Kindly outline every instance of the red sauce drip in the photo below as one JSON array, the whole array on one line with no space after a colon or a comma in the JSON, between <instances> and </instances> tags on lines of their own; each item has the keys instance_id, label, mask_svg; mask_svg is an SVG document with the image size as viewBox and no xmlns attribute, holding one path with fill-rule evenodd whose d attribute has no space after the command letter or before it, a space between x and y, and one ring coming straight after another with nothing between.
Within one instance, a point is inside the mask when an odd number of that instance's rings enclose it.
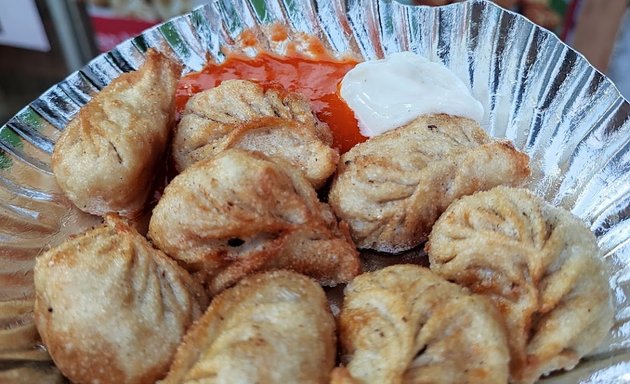
<instances>
[{"instance_id":1,"label":"red sauce drip","mask_svg":"<svg viewBox=\"0 0 630 384\"><path fill-rule=\"evenodd\" d=\"M338 86L344 75L357 64L354 60L338 61L330 59L311 59L296 57L280 57L264 53L252 58L233 55L220 64L209 63L201 72L190 74L182 78L177 86L176 99L178 113L182 112L188 99L196 93L219 85L223 80L234 79L254 80L266 88L280 86L288 90L300 93L310 100L312 108L320 120L326 122L332 130L334 139L334 146L344 153L358 143L367 139L359 133L358 124L353 113L339 95Z\"/></svg>"}]
</instances>

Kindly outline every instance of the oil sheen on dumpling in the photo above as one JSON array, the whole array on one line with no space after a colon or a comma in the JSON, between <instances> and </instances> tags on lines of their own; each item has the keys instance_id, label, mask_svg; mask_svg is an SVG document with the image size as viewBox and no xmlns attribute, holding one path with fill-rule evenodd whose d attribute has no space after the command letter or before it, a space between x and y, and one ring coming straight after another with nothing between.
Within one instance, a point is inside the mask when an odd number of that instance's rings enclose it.
<instances>
[{"instance_id":1,"label":"oil sheen on dumpling","mask_svg":"<svg viewBox=\"0 0 630 384\"><path fill-rule=\"evenodd\" d=\"M425 268L414 265L396 265L358 276L345 289L345 300L338 320L340 344L343 350L342 363L347 363L346 367L335 369L332 384L464 383L505 384L508 378L509 352L504 328L498 313L488 300L480 296L469 294L467 290L445 280Z\"/></svg>"},{"instance_id":2,"label":"oil sheen on dumpling","mask_svg":"<svg viewBox=\"0 0 630 384\"><path fill-rule=\"evenodd\" d=\"M452 204L435 224L426 248L430 258L431 269L445 278L463 285L491 299L504 316L509 334L511 354L511 381L517 383L533 383L542 375L561 369L570 369L578 363L579 359L597 347L609 331L613 316L610 291L604 265L599 258L595 237L583 223L564 209L552 206L525 189L499 187L466 197Z\"/></svg>"},{"instance_id":3,"label":"oil sheen on dumpling","mask_svg":"<svg viewBox=\"0 0 630 384\"><path fill-rule=\"evenodd\" d=\"M208 310L186 335L182 344L178 349L174 363L162 384L204 383L211 384L277 384L327 384L335 361L335 323L323 290L316 282L304 276L288 271L272 271L247 277L239 282L236 286L226 290L214 298Z\"/></svg>"},{"instance_id":4,"label":"oil sheen on dumpling","mask_svg":"<svg viewBox=\"0 0 630 384\"><path fill-rule=\"evenodd\" d=\"M311 276L323 284L330 285L350 281L359 271L358 254L343 223L338 224L328 205L320 202L313 188L301 174L287 163L277 159L271 159L261 154L230 148L216 157L199 161L173 179L155 208L149 226L149 236L157 246L203 280L213 294L231 285L244 276L256 271L274 269L289 269Z\"/></svg>"},{"instance_id":5,"label":"oil sheen on dumpling","mask_svg":"<svg viewBox=\"0 0 630 384\"><path fill-rule=\"evenodd\" d=\"M337 151L331 148L332 135L327 125L317 120L310 108L309 102L299 95L279 89L270 89L264 90L262 86L246 80L226 80L217 87L195 94L188 102L176 131L173 144L173 155L178 170L182 171L187 167L199 160L213 156L228 148L239 148L262 152L267 155L280 157L304 173L305 177L317 188L335 171L339 155Z\"/></svg>"},{"instance_id":6,"label":"oil sheen on dumpling","mask_svg":"<svg viewBox=\"0 0 630 384\"><path fill-rule=\"evenodd\" d=\"M523 182L530 174L527 155L516 150L510 142L493 140L473 120L447 115L429 115L419 117L408 125L372 138L354 147L341 158L338 168L338 174L331 188L329 202L338 217L349 224L352 237L359 248L366 248L386 252L400 252L411 248L425 241L435 221L451 202L462 196L503 184L514 186Z\"/></svg>"},{"instance_id":7,"label":"oil sheen on dumpling","mask_svg":"<svg viewBox=\"0 0 630 384\"><path fill-rule=\"evenodd\" d=\"M49 353L62 373L75 383L150 383L164 376L167 372L177 347L188 327L202 315L207 305L207 298L201 286L185 271L120 219L109 217L107 225L70 239L38 257L34 271L36 292L35 313L36 324Z\"/></svg>"},{"instance_id":8,"label":"oil sheen on dumpling","mask_svg":"<svg viewBox=\"0 0 630 384\"><path fill-rule=\"evenodd\" d=\"M179 65L160 53L150 50L143 65L136 71L123 74L116 78L81 109L76 117L68 124L55 146L52 158L52 168L59 186L71 201L81 210L97 215L115 212L131 218L142 210L150 191L158 163L163 157L171 131L174 117L174 103L175 89L181 70Z\"/></svg>"}]
</instances>

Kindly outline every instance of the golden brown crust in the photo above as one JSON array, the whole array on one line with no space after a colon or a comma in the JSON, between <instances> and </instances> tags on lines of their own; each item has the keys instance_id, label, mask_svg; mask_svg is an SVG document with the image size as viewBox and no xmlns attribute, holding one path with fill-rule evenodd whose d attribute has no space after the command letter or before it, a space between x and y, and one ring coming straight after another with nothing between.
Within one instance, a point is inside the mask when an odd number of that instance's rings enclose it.
<instances>
[{"instance_id":1,"label":"golden brown crust","mask_svg":"<svg viewBox=\"0 0 630 384\"><path fill-rule=\"evenodd\" d=\"M35 268L35 286L36 290L35 321L44 343L60 371L72 381L78 383L144 383L156 381L166 373L178 344L189 325L204 312L208 299L201 286L193 280L189 274L161 252L153 248L147 241L124 222L114 217L108 217L108 224L69 240L38 257Z\"/></svg>"},{"instance_id":2,"label":"golden brown crust","mask_svg":"<svg viewBox=\"0 0 630 384\"><path fill-rule=\"evenodd\" d=\"M324 292L316 282L304 276L288 271L273 271L246 277L234 287L226 290L215 298L205 314L189 331L178 349L173 365L163 383L167 384L198 383L256 383L263 384L286 383L327 383L335 361L335 325Z\"/></svg>"},{"instance_id":3,"label":"golden brown crust","mask_svg":"<svg viewBox=\"0 0 630 384\"><path fill-rule=\"evenodd\" d=\"M610 330L613 315L610 292L603 262L599 260L595 237L583 223L564 209L552 206L525 189L498 187L463 198L451 205L435 224L426 248L430 258L431 269L445 278L468 287L473 291L489 297L505 318L509 335L511 354L511 381L517 383L533 383L541 376L556 370L573 368L581 357L593 350Z\"/></svg>"},{"instance_id":4,"label":"golden brown crust","mask_svg":"<svg viewBox=\"0 0 630 384\"><path fill-rule=\"evenodd\" d=\"M333 373L333 383L343 384L432 383L507 383L509 352L504 328L498 313L485 298L469 294L467 290L444 280L427 269L416 265L394 265L375 272L366 273L357 277L346 287L344 304L338 320L340 343L342 347L342 360L347 366Z\"/></svg>"},{"instance_id":5,"label":"golden brown crust","mask_svg":"<svg viewBox=\"0 0 630 384\"><path fill-rule=\"evenodd\" d=\"M149 226L149 236L157 246L203 280L213 294L231 285L244 276L261 270L288 269L307 274L324 284L329 285L350 281L359 271L358 254L343 223L339 224L327 204L320 203L313 188L300 173L281 160L237 149L230 149L213 158L203 160L186 169L169 184L154 211Z\"/></svg>"},{"instance_id":6,"label":"golden brown crust","mask_svg":"<svg viewBox=\"0 0 630 384\"><path fill-rule=\"evenodd\" d=\"M59 186L73 203L81 210L96 215L103 215L109 212L116 212L124 216L133 217L144 207L155 173L155 168L163 156L170 134L174 117L175 88L181 72L181 66L155 50L149 50L144 64L136 71L123 74L116 78L81 109L76 117L69 123L56 143L52 158L52 167Z\"/></svg>"},{"instance_id":7,"label":"golden brown crust","mask_svg":"<svg viewBox=\"0 0 630 384\"><path fill-rule=\"evenodd\" d=\"M335 170L339 156L337 151L330 147L332 143L332 135L327 125L317 120L311 111L309 103L301 95L276 89L264 90L262 86L246 80L226 80L217 87L195 94L187 104L177 128L173 142L173 156L178 170L182 171L197 161L214 156L229 148L238 148L261 152L269 156L281 158L300 170L316 188L320 187Z\"/></svg>"},{"instance_id":8,"label":"golden brown crust","mask_svg":"<svg viewBox=\"0 0 630 384\"><path fill-rule=\"evenodd\" d=\"M519 185L530 175L528 155L518 151L509 142L492 140L473 120L445 115L421 116L408 125L375 137L353 148L342 156L329 196L329 202L339 218L349 224L353 239L359 248L367 248L387 252L397 252L409 249L425 241L432 225L451 202L462 196L503 184Z\"/></svg>"}]
</instances>

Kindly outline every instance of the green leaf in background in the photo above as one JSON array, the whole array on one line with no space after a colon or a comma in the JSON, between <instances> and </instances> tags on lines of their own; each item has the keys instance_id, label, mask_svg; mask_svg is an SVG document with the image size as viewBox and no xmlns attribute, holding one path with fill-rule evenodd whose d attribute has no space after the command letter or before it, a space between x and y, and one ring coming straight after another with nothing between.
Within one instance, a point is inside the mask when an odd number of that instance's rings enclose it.
<instances>
[{"instance_id":1,"label":"green leaf in background","mask_svg":"<svg viewBox=\"0 0 630 384\"><path fill-rule=\"evenodd\" d=\"M268 12L265 3L265 1L261 0L254 0L252 2L255 11L260 20L265 21L267 21L266 20L268 16Z\"/></svg>"},{"instance_id":2,"label":"green leaf in background","mask_svg":"<svg viewBox=\"0 0 630 384\"><path fill-rule=\"evenodd\" d=\"M8 169L12 166L12 162L11 160L4 151L0 150L0 170L4 170Z\"/></svg>"},{"instance_id":3,"label":"green leaf in background","mask_svg":"<svg viewBox=\"0 0 630 384\"><path fill-rule=\"evenodd\" d=\"M567 9L569 5L570 0L550 0L550 7L557 13L561 16L564 17L566 14Z\"/></svg>"},{"instance_id":4,"label":"green leaf in background","mask_svg":"<svg viewBox=\"0 0 630 384\"><path fill-rule=\"evenodd\" d=\"M23 144L22 140L19 135L18 135L6 125L3 125L0 129L0 142L7 146L20 149L23 148ZM4 170L10 168L12 165L12 161L8 154L4 151L0 149L0 170Z\"/></svg>"},{"instance_id":5,"label":"green leaf in background","mask_svg":"<svg viewBox=\"0 0 630 384\"><path fill-rule=\"evenodd\" d=\"M190 56L190 52L186 43L182 40L181 36L172 23L168 23L158 27L164 37L169 42L176 52L185 57Z\"/></svg>"},{"instance_id":6,"label":"green leaf in background","mask_svg":"<svg viewBox=\"0 0 630 384\"><path fill-rule=\"evenodd\" d=\"M39 131L42 125L42 118L32 109L29 107L21 111L18 115L21 120L29 126Z\"/></svg>"},{"instance_id":7,"label":"green leaf in background","mask_svg":"<svg viewBox=\"0 0 630 384\"><path fill-rule=\"evenodd\" d=\"M4 144L15 148L19 148L19 149L23 148L23 143L21 137L12 130L8 126L4 125L5 126L0 127L0 139Z\"/></svg>"}]
</instances>

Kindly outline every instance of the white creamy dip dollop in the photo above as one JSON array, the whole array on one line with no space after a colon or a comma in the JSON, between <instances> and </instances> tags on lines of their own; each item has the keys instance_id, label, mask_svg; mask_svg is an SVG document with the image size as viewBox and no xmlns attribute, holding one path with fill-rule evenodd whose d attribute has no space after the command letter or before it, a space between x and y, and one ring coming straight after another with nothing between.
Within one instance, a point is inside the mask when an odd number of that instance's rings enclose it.
<instances>
[{"instance_id":1,"label":"white creamy dip dollop","mask_svg":"<svg viewBox=\"0 0 630 384\"><path fill-rule=\"evenodd\" d=\"M358 64L344 76L341 83L340 94L359 122L360 131L364 136L372 137L406 124L421 115L441 113L464 117L480 122L484 114L483 106L471 94L467 86L443 64L432 62L421 56L411 52L394 53L383 60L366 61Z\"/></svg>"}]
</instances>

